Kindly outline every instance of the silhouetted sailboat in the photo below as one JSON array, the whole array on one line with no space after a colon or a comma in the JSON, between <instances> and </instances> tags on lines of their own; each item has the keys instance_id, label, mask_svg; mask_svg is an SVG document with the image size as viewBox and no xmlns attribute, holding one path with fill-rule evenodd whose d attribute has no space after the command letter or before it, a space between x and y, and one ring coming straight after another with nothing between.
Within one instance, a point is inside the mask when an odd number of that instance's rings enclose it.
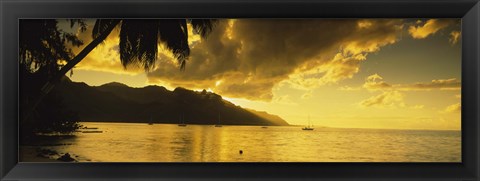
<instances>
[{"instance_id":1,"label":"silhouetted sailboat","mask_svg":"<svg viewBox=\"0 0 480 181\"><path fill-rule=\"evenodd\" d=\"M301 129L303 130L314 130L313 125L311 125L310 120L310 115L308 118L308 125L305 127Z\"/></svg>"},{"instance_id":2,"label":"silhouetted sailboat","mask_svg":"<svg viewBox=\"0 0 480 181\"><path fill-rule=\"evenodd\" d=\"M187 125L186 123L185 125L184 115L182 120L182 116L180 116L180 119L181 123L177 125L179 126L184 127L188 126Z\"/></svg>"}]
</instances>

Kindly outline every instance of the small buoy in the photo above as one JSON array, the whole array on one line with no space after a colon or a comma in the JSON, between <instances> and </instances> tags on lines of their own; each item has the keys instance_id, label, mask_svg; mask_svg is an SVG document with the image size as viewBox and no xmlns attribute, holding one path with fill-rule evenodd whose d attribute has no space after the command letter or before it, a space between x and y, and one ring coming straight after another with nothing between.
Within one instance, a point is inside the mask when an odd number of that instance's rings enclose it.
<instances>
[{"instance_id":1,"label":"small buoy","mask_svg":"<svg viewBox=\"0 0 480 181\"><path fill-rule=\"evenodd\" d=\"M243 154L243 150L239 150L239 154Z\"/></svg>"}]
</instances>

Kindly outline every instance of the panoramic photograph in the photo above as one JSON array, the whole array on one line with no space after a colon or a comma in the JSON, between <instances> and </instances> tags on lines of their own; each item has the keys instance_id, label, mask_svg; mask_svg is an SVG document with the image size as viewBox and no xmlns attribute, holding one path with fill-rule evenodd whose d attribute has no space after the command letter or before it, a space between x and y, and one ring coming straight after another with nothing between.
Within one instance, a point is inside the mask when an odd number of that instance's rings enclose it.
<instances>
[{"instance_id":1,"label":"panoramic photograph","mask_svg":"<svg viewBox=\"0 0 480 181\"><path fill-rule=\"evenodd\" d=\"M462 42L461 19L195 19L19 19L19 158L19 162L310 162L461 162L461 86Z\"/></svg>"}]
</instances>

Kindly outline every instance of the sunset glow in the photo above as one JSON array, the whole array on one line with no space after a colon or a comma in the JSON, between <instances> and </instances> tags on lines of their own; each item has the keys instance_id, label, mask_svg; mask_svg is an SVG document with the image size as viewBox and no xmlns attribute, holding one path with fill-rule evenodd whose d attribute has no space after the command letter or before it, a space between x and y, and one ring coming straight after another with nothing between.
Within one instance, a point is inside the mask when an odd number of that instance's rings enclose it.
<instances>
[{"instance_id":1,"label":"sunset glow","mask_svg":"<svg viewBox=\"0 0 480 181\"><path fill-rule=\"evenodd\" d=\"M125 69L120 62L118 53L119 31L114 29L103 43L97 47L81 62L74 69L71 79L76 82L84 82L92 86L97 86L114 81L123 83L132 87L143 87L149 85L163 86L170 90L180 87L193 90L206 90L221 95L224 99L242 107L268 112L279 116L292 125L306 125L308 115L315 126L356 128L421 129L450 130L461 130L461 19L334 19L284 20L238 19L236 20L221 20L207 39L202 39L189 28L189 42L191 52L184 71L179 70L179 66L171 53L160 46L155 69L149 72L140 67L130 66ZM91 33L94 20L89 20L87 32L78 33L79 37L87 43L91 41ZM76 27L70 28L68 22L59 21L66 24L59 27L69 31L76 31ZM78 53L84 47L73 47L74 53Z\"/></svg>"}]
</instances>

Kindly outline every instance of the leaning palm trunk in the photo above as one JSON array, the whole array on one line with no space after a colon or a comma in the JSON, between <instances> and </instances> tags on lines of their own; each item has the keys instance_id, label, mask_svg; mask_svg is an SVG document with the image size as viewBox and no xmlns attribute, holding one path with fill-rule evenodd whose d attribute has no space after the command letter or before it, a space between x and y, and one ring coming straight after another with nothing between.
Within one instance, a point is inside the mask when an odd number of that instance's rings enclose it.
<instances>
[{"instance_id":1,"label":"leaning palm trunk","mask_svg":"<svg viewBox=\"0 0 480 181\"><path fill-rule=\"evenodd\" d=\"M48 94L55 86L55 85L59 83L62 77L76 65L82 60L97 46L106 39L106 38L120 21L121 20L113 20L111 24L107 27L106 27L104 31L100 33L98 37L91 42L76 56L71 60L64 66L49 80L43 85L40 91L40 95L38 95L31 106L27 107L26 114L23 118L24 121L29 119L29 118L33 113L36 108Z\"/></svg>"},{"instance_id":2,"label":"leaning palm trunk","mask_svg":"<svg viewBox=\"0 0 480 181\"><path fill-rule=\"evenodd\" d=\"M193 28L203 37L211 32L216 20L208 19L191 19L147 20L125 19L127 20L113 19L98 19L92 31L93 41L89 44L75 57L64 66L41 88L40 95L34 100L32 105L26 109L26 116L22 119L27 120L47 94L60 82L61 78L85 57L108 36L117 25L122 21L120 29L120 41L119 46L120 60L124 67L130 64L142 65L147 71L153 68L157 57L157 46L159 40L166 45L167 49L171 50L180 64L181 69L185 69L185 64L190 52L188 40L187 22L191 23Z\"/></svg>"}]
</instances>

